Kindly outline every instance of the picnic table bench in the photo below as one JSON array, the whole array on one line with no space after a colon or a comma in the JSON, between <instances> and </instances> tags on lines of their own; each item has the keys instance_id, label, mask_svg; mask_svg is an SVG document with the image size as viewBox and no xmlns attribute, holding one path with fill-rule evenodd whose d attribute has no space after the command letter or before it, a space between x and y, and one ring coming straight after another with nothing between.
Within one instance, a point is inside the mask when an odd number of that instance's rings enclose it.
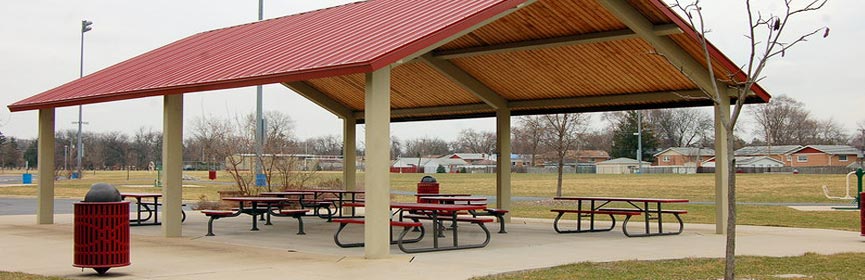
<instances>
[{"instance_id":1,"label":"picnic table bench","mask_svg":"<svg viewBox=\"0 0 865 280\"><path fill-rule=\"evenodd\" d=\"M486 228L485 223L494 221L490 218L482 218L462 216L458 216L458 212L462 211L479 210L485 209L486 205L474 204L447 204L425 203L407 203L391 202L390 207L398 212L392 216L400 218L400 222L406 219L410 219L417 223L421 220L431 220L432 223L433 241L432 247L410 248L401 247L400 249L407 253L417 253L450 250L477 248L485 247L490 242L491 236L489 230ZM458 222L468 222L479 226L485 236L482 242L474 244L460 244L458 226ZM440 245L439 238L444 237L443 234L445 228L442 224L446 221L451 221L452 246ZM364 203L357 202L355 203L346 203L345 206L352 207L363 207ZM412 211L420 214L403 214Z\"/></svg>"},{"instance_id":2,"label":"picnic table bench","mask_svg":"<svg viewBox=\"0 0 865 280\"><path fill-rule=\"evenodd\" d=\"M415 243L421 241L425 234L423 226L421 222L398 221L390 220L391 232L390 243L395 244L404 252L410 252L410 249L405 248L402 244L411 243ZM359 247L364 247L364 242L349 243L341 242L339 237L344 228L349 224L365 224L364 218L337 218L331 220L331 222L340 224L340 225L337 231L334 235L334 240L337 246L342 248ZM406 235L414 228L419 229L420 233L418 237L410 239L405 239ZM396 240L394 241L392 227L403 227Z\"/></svg>"},{"instance_id":3,"label":"picnic table bench","mask_svg":"<svg viewBox=\"0 0 865 280\"><path fill-rule=\"evenodd\" d=\"M687 210L680 210L662 209L663 205L669 203L687 203L688 199L642 198L598 197L555 197L554 200L571 201L577 201L577 209L550 209L551 212L558 213L553 224L554 230L559 233L575 233L609 231L616 227L616 216L624 216L622 227L623 233L629 237L638 237L680 234L683 230L683 222L680 215L687 214ZM633 233L628 231L628 223L633 216L644 216L644 233ZM559 225L564 214L576 214L576 230L562 230ZM664 214L673 215L679 223L678 230L674 231L663 231L663 218ZM608 215L612 221L609 228L595 228L595 215ZM582 218L589 218L589 229L582 229ZM607 207L612 203L617 202L630 207ZM650 222L657 221L657 231L652 232ZM588 208L583 209L583 204L588 204ZM651 203L655 208L650 208Z\"/></svg>"}]
</instances>

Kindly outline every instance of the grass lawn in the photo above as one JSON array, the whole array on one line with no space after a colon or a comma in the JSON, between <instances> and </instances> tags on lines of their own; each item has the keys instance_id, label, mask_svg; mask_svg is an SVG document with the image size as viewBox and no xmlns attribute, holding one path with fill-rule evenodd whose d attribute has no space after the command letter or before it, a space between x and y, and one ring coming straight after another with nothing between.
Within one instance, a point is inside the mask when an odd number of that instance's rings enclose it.
<instances>
[{"instance_id":1,"label":"grass lawn","mask_svg":"<svg viewBox=\"0 0 865 280\"><path fill-rule=\"evenodd\" d=\"M708 259L702 258L655 261L625 261L598 263L584 262L545 269L473 278L475 280L535 279L718 279L723 278L724 259ZM821 255L809 253L803 256L793 257L759 257L743 256L737 257L737 279L780 279L781 274L793 279L863 279L860 262L865 258L865 253L848 253L832 255Z\"/></svg>"},{"instance_id":2,"label":"grass lawn","mask_svg":"<svg viewBox=\"0 0 865 280\"><path fill-rule=\"evenodd\" d=\"M688 174L603 175L591 174L565 174L562 187L564 195L651 197L684 198L696 202L714 202L714 174ZM760 203L833 203L844 204L847 202L825 199L819 186L828 185L834 195L844 195L845 175L775 174L739 174L737 189L738 201ZM765 206L739 205L738 210L739 224L850 230L859 230L858 213L854 211L812 212L797 211L783 206ZM83 180L62 180L56 182L55 192L57 197L82 198L92 183L107 182L115 185L123 192L162 192L159 188L151 187L158 173L142 171L98 171L86 172ZM515 197L535 197L547 199L542 201L516 201L511 212L517 217L554 218L549 210L557 203L548 199L555 195L556 174L512 174L512 192ZM495 195L495 174L433 174L441 185L440 190L444 193L470 193L480 195ZM218 200L217 190L234 190L231 179L226 172L220 171L216 181L207 181L207 171L185 171L184 175L201 179L184 183L183 200L196 201L203 197L207 200ZM683 217L686 223L714 223L714 206L703 204L675 205L690 212ZM424 174L391 174L392 190L413 193L417 183ZM2 187L0 195L36 196L36 187ZM320 172L317 180L310 184L342 177L341 172ZM415 200L413 195L394 195L393 199L403 201ZM358 184L363 188L364 174L358 173Z\"/></svg>"}]
</instances>

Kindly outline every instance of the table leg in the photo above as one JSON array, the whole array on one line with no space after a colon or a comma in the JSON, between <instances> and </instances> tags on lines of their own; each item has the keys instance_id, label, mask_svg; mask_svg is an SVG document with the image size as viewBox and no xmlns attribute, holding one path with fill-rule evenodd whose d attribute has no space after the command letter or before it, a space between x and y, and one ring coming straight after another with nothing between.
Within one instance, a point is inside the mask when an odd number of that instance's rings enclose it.
<instances>
[{"instance_id":1,"label":"table leg","mask_svg":"<svg viewBox=\"0 0 865 280\"><path fill-rule=\"evenodd\" d=\"M458 243L457 218L457 211L453 211L452 216L452 225L453 245L456 249L458 247Z\"/></svg>"},{"instance_id":2,"label":"table leg","mask_svg":"<svg viewBox=\"0 0 865 280\"><path fill-rule=\"evenodd\" d=\"M432 211L433 237L433 245L434 249L440 247L438 246L439 230L441 230L438 219L438 216L437 211Z\"/></svg>"},{"instance_id":3,"label":"table leg","mask_svg":"<svg viewBox=\"0 0 865 280\"><path fill-rule=\"evenodd\" d=\"M253 201L252 203L252 207L251 211L253 226L251 230L252 231L257 231L259 230L257 226L257 202ZM240 205L241 212L243 209L243 205L242 207L243 202L241 202L241 207Z\"/></svg>"},{"instance_id":4,"label":"table leg","mask_svg":"<svg viewBox=\"0 0 865 280\"><path fill-rule=\"evenodd\" d=\"M266 213L262 214L266 216L266 221L265 225L272 225L271 220L271 216L270 214L272 210L272 204L268 203L267 205L267 209Z\"/></svg>"},{"instance_id":5,"label":"table leg","mask_svg":"<svg viewBox=\"0 0 865 280\"><path fill-rule=\"evenodd\" d=\"M154 196L154 208L152 214L153 214L154 222L152 223L157 224L158 224L158 213L159 215L158 208L158 197L156 196Z\"/></svg>"},{"instance_id":6,"label":"table leg","mask_svg":"<svg viewBox=\"0 0 865 280\"><path fill-rule=\"evenodd\" d=\"M594 231L595 220L595 216L593 212L591 213L590 214L590 230L593 231ZM591 200L590 203L592 212L593 211L595 210L595 200ZM580 215L579 212L578 215Z\"/></svg>"},{"instance_id":7,"label":"table leg","mask_svg":"<svg viewBox=\"0 0 865 280\"><path fill-rule=\"evenodd\" d=\"M645 221L645 230L646 234L650 234L650 212L648 206L648 202L644 202Z\"/></svg>"},{"instance_id":8,"label":"table leg","mask_svg":"<svg viewBox=\"0 0 865 280\"><path fill-rule=\"evenodd\" d=\"M581 231L581 214L579 213L577 213L577 231ZM581 211L582 209L582 200L578 200L578 209L576 210Z\"/></svg>"},{"instance_id":9,"label":"table leg","mask_svg":"<svg viewBox=\"0 0 865 280\"><path fill-rule=\"evenodd\" d=\"M137 211L137 218L136 223L137 225L141 225L141 199L140 197L136 197Z\"/></svg>"},{"instance_id":10,"label":"table leg","mask_svg":"<svg viewBox=\"0 0 865 280\"><path fill-rule=\"evenodd\" d=\"M657 217L658 225L659 229L658 230L658 234L663 233L662 226L662 215L661 202L657 202Z\"/></svg>"}]
</instances>

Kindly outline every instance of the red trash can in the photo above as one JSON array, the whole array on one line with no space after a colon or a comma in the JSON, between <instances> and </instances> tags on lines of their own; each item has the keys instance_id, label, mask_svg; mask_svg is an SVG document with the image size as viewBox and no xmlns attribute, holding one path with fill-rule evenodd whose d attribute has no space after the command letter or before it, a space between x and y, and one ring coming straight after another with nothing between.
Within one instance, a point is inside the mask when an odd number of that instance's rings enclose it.
<instances>
[{"instance_id":1,"label":"red trash can","mask_svg":"<svg viewBox=\"0 0 865 280\"><path fill-rule=\"evenodd\" d=\"M417 194L439 194L440 192L439 184L434 177L430 176L424 176L421 180L417 185ZM421 198L419 195L417 198L417 202L421 203Z\"/></svg>"},{"instance_id":2,"label":"red trash can","mask_svg":"<svg viewBox=\"0 0 865 280\"><path fill-rule=\"evenodd\" d=\"M216 171L214 170L209 170L208 175L208 179L213 180L215 180L217 177Z\"/></svg>"},{"instance_id":3,"label":"red trash can","mask_svg":"<svg viewBox=\"0 0 865 280\"><path fill-rule=\"evenodd\" d=\"M119 202L82 202L74 203L74 267L93 268L98 274L103 274L113 267L130 266L129 202L124 200Z\"/></svg>"}]
</instances>

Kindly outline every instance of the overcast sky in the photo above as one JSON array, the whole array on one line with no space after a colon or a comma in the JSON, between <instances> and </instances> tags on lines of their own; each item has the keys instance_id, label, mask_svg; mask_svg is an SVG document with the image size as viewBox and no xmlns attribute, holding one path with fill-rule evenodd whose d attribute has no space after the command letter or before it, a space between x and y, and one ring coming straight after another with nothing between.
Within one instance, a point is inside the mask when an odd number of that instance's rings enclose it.
<instances>
[{"instance_id":1,"label":"overcast sky","mask_svg":"<svg viewBox=\"0 0 865 280\"><path fill-rule=\"evenodd\" d=\"M258 0L152 0L144 1L122 0L2 0L0 4L0 17L5 21L0 27L0 90L0 105L0 132L8 136L35 138L37 130L37 115L35 111L10 113L5 106L79 78L80 24L82 19L93 21L93 30L85 34L85 75L194 34L218 28L257 21ZM865 23L860 14L865 8L865 1L847 0L832 0L818 15L803 17L791 31L799 32L828 25L833 31L828 39L816 38L797 47L783 58L774 61L766 71L768 77L761 84L773 95L788 95L803 102L816 117L823 119L831 118L843 125L849 134L858 122L865 120L865 96L855 83L865 80L861 66L865 61L859 44L865 37ZM132 134L141 127L162 129L161 96L84 106L85 131L119 131ZM278 110L289 114L295 122L297 135L302 138L341 134L342 123L338 118L282 86L270 85L264 88L264 110ZM713 43L738 64L744 61L747 44L743 36L748 26L739 0L703 1ZM255 87L229 90L186 94L184 112L187 123L196 117L211 116L223 117L252 113L255 107ZM480 119L394 124L391 134L402 139L431 135L452 141L463 128L494 131L494 119ZM265 0L265 18L272 18L352 2L348 0ZM57 108L56 130L77 129L78 106ZM783 0L755 0L759 2L783 3Z\"/></svg>"}]
</instances>

